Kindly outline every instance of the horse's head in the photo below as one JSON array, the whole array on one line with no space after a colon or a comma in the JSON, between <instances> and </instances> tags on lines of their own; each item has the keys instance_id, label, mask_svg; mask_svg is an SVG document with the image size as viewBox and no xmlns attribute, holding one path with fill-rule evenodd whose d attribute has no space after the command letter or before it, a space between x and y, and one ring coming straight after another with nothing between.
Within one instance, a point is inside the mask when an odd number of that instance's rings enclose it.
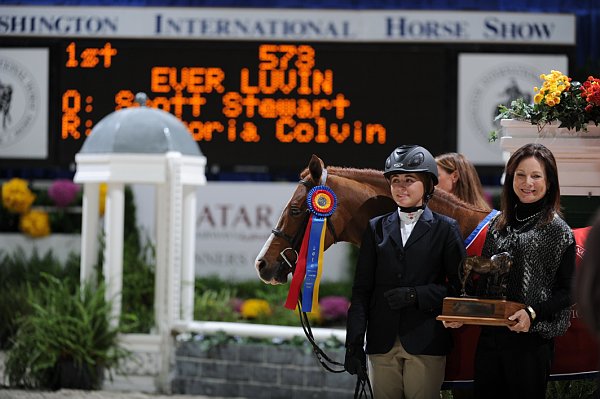
<instances>
[{"instance_id":1,"label":"horse's head","mask_svg":"<svg viewBox=\"0 0 600 399\"><path fill-rule=\"evenodd\" d=\"M292 272L298 257L298 253L310 215L306 199L311 188L321 184L325 185L327 176L323 161L317 156L313 155L306 170L301 175L301 180L284 210L277 224L256 259L255 264L260 279L269 284L279 284L286 283L288 274ZM325 240L325 249L334 243L335 233L328 228ZM329 219L328 227L335 224L336 212Z\"/></svg>"}]
</instances>

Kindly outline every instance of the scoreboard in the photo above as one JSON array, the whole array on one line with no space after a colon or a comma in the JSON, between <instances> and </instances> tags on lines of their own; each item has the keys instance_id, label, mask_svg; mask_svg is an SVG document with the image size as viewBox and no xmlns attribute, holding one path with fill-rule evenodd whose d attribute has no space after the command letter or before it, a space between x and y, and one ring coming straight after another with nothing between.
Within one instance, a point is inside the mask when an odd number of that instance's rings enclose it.
<instances>
[{"instance_id":1,"label":"scoreboard","mask_svg":"<svg viewBox=\"0 0 600 399\"><path fill-rule=\"evenodd\" d=\"M318 155L329 165L379 168L391 150L400 144L419 143L435 153L454 147L456 138L450 126L455 110L450 94L455 86L448 54L443 48L430 46L411 47L388 44L194 41L116 39L112 40L66 39L27 40L27 47L48 47L50 52L49 129L50 154L46 163L63 166L72 163L84 140L101 119L113 111L139 105L133 101L137 92L146 92L148 99L147 106L156 107L171 113L183 122L207 159L209 167L225 170L266 167L270 170L298 171L305 166L313 153ZM23 46L21 39L13 44Z\"/></svg>"},{"instance_id":2,"label":"scoreboard","mask_svg":"<svg viewBox=\"0 0 600 399\"><path fill-rule=\"evenodd\" d=\"M209 172L241 172L298 173L315 153L329 165L380 169L386 156L399 144L421 144L435 154L458 150L482 166L499 166L503 164L500 146L488 144L489 131L498 128L493 120L499 105L530 91L539 81L539 74L558 66L566 71L569 59L573 60L576 48L575 15L522 12L360 9L309 9L178 7L88 7L0 6L0 162L8 167L37 166L62 169L71 166L84 141L102 118L121 109L137 106L136 93L145 92L148 105L168 111L182 121L206 158Z\"/></svg>"}]
</instances>

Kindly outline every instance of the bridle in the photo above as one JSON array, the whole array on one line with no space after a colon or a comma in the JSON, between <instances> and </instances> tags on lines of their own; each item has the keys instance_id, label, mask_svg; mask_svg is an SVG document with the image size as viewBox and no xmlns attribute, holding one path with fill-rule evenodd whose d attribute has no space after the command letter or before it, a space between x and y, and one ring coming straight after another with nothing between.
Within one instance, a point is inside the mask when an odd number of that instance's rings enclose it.
<instances>
[{"instance_id":1,"label":"bridle","mask_svg":"<svg viewBox=\"0 0 600 399\"><path fill-rule=\"evenodd\" d=\"M271 230L273 235L288 242L289 246L284 249L280 252L280 256L294 273L301 243L306 232L306 228L311 214L309 209L306 209L301 223L297 231L291 236L285 233L280 229L274 228ZM297 308L302 328L320 364L325 370L335 373L342 373L346 371L344 364L331 359L318 345L314 339L307 313L302 311L302 294L298 298L298 303ZM371 385L368 376L363 380L357 377L354 397L359 398L364 395L366 399L370 392L370 397L373 398L373 394ZM333 223L328 217L326 220L328 231L333 235L334 244L339 242ZM316 186L312 181L300 180L299 183L307 188L307 192ZM323 168L320 184L325 185L327 177L327 170ZM295 259L292 263L286 255L291 250L295 255Z\"/></svg>"},{"instance_id":2,"label":"bridle","mask_svg":"<svg viewBox=\"0 0 600 399\"><path fill-rule=\"evenodd\" d=\"M310 215L310 212L307 208L304 212L302 222L292 237L279 229L273 228L271 231L274 236L287 241L290 246L282 250L279 255L290 268L290 270L294 271L296 262L298 258L298 253L302 240L304 236ZM339 240L333 224L329 218L327 218L327 229L332 235L334 244L340 241ZM300 184L306 187L308 192L316 185L310 181L304 180L300 180L298 184ZM295 254L295 261L291 262L286 255L290 251ZM323 185L327 175L326 171L324 168L321 180Z\"/></svg>"}]
</instances>

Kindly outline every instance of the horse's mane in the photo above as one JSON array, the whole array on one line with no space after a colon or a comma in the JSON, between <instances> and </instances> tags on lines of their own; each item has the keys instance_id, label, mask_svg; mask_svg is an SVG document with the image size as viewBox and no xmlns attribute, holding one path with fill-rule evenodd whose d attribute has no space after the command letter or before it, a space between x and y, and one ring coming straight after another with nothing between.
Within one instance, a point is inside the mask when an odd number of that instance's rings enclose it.
<instances>
[{"instance_id":1,"label":"horse's mane","mask_svg":"<svg viewBox=\"0 0 600 399\"><path fill-rule=\"evenodd\" d=\"M451 203L453 206L462 208L470 211L477 212L485 212L489 214L490 210L482 208L472 204L466 202L462 200L456 196L443 190L436 188L434 192L434 196L446 203Z\"/></svg>"},{"instance_id":2,"label":"horse's mane","mask_svg":"<svg viewBox=\"0 0 600 399\"><path fill-rule=\"evenodd\" d=\"M328 173L353 180L372 184L377 186L388 184L383 176L383 171L374 169L363 169L347 167L331 166L327 168ZM482 208L464 201L452 194L440 189L435 189L434 196L442 202L468 211L482 213L489 213L490 210ZM305 178L310 174L308 168L305 168L300 175L301 180Z\"/></svg>"},{"instance_id":3,"label":"horse's mane","mask_svg":"<svg viewBox=\"0 0 600 399\"><path fill-rule=\"evenodd\" d=\"M387 184L385 179L381 170L369 169L366 168L362 169L349 167L329 166L327 170L329 174L338 176L361 182L370 183L374 185L379 186ZM305 179L309 174L308 168L305 168L300 175L300 179Z\"/></svg>"}]
</instances>

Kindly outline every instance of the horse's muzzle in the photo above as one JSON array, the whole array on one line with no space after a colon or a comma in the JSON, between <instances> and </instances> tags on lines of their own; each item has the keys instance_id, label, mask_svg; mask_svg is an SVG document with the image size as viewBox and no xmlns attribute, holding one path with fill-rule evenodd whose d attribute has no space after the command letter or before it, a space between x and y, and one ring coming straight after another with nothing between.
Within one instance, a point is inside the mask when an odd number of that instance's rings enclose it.
<instances>
[{"instance_id":1,"label":"horse's muzzle","mask_svg":"<svg viewBox=\"0 0 600 399\"><path fill-rule=\"evenodd\" d=\"M291 268L284 262L278 261L270 265L269 265L265 259L257 259L255 266L257 271L260 279L264 282L268 284L276 285L283 284L287 283L287 277L291 272Z\"/></svg>"}]
</instances>

